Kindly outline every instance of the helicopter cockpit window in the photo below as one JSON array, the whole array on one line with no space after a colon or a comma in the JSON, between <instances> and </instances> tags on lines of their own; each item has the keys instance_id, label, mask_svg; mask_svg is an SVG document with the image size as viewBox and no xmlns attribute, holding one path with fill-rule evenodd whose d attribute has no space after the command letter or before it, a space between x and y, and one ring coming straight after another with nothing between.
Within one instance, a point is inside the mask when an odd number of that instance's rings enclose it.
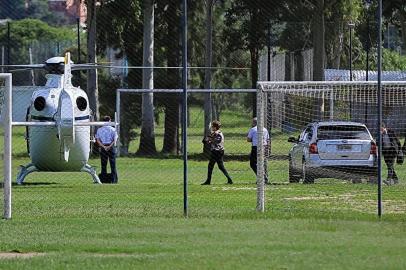
<instances>
[{"instance_id":1,"label":"helicopter cockpit window","mask_svg":"<svg viewBox=\"0 0 406 270\"><path fill-rule=\"evenodd\" d=\"M34 101L34 107L37 111L41 111L45 108L46 102L45 98L41 96L37 97Z\"/></svg>"},{"instance_id":2,"label":"helicopter cockpit window","mask_svg":"<svg viewBox=\"0 0 406 270\"><path fill-rule=\"evenodd\" d=\"M87 106L87 102L85 98L83 97L78 97L76 100L76 104L80 111L82 111L86 110Z\"/></svg>"}]
</instances>

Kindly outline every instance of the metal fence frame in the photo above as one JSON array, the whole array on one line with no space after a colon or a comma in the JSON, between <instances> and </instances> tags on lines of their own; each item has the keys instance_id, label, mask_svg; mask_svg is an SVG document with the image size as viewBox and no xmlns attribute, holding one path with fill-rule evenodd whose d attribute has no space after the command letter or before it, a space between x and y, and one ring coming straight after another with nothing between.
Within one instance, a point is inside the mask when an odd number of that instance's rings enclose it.
<instances>
[{"instance_id":1,"label":"metal fence frame","mask_svg":"<svg viewBox=\"0 0 406 270\"><path fill-rule=\"evenodd\" d=\"M117 146L117 153L118 157L120 154L119 150L121 145L120 140L120 124L121 110L120 106L121 100L121 93L134 93L139 94L152 93L176 93L181 94L183 91L183 89L130 89L120 88L116 90L116 116L118 120L117 128L118 137ZM255 93L258 91L255 89L188 89L187 92L190 93Z\"/></svg>"},{"instance_id":2,"label":"metal fence frame","mask_svg":"<svg viewBox=\"0 0 406 270\"><path fill-rule=\"evenodd\" d=\"M184 93L184 89L126 89L118 88L116 95L116 117L118 117L118 122L116 118L115 121L120 123L121 112L120 107L121 97L121 93L136 93L140 94L151 93ZM187 89L185 94L190 93L257 93L257 89ZM187 187L188 183L188 167L187 163L188 159L187 147L183 155L183 177L184 179L183 184L184 184L183 189L184 193L183 194L184 201L186 205L184 211L186 218L188 211L187 207L188 193ZM121 145L120 140L120 127L115 130L118 134L117 150L118 149L117 155L119 156L120 154L119 150ZM186 123L188 118L182 117L183 124L182 126L185 130L182 131L182 134L187 134L187 125ZM261 181L262 186L261 188L259 183L257 188L262 190L258 192L264 192L264 183L265 182ZM183 139L186 136L182 136ZM182 107L185 108L185 106Z\"/></svg>"}]
</instances>

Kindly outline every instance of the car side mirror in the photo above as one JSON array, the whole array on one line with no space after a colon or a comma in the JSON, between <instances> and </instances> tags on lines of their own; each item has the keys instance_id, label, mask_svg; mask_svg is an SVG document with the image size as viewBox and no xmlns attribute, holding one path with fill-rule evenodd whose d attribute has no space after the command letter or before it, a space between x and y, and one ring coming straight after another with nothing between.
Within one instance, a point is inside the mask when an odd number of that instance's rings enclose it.
<instances>
[{"instance_id":1,"label":"car side mirror","mask_svg":"<svg viewBox=\"0 0 406 270\"><path fill-rule=\"evenodd\" d=\"M288 140L288 142L294 143L298 143L298 139L294 137L289 137Z\"/></svg>"}]
</instances>

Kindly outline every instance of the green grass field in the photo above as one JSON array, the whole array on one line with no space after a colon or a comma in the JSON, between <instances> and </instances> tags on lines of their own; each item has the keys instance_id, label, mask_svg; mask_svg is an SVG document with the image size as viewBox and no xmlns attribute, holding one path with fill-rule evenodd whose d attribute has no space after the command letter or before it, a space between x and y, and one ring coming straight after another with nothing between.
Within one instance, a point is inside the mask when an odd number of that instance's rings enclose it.
<instances>
[{"instance_id":1,"label":"green grass field","mask_svg":"<svg viewBox=\"0 0 406 270\"><path fill-rule=\"evenodd\" d=\"M35 173L27 177L25 186L13 186L13 219L0 221L0 269L261 269L406 269L406 165L396 167L402 184L383 187L383 218L377 219L377 186L369 184L352 184L346 181L321 179L313 185L287 184L287 160L279 158L270 160L270 177L272 184L266 187L266 213L256 213L256 191L255 178L246 159L227 158L226 166L235 181L234 185L225 185L225 179L216 167L211 186L200 186L206 174L207 161L189 160L189 218L183 217L183 176L182 160L177 158L135 158L118 158L120 181L118 185L93 185L90 176L83 173ZM244 125L225 127L227 153L248 154L250 144L244 143L245 125L249 126L249 119L242 121ZM15 176L18 165L28 163L29 159L23 156L24 148L21 130L16 130L13 165ZM200 128L195 123L190 130L191 154L200 152ZM273 147L275 156L286 155L290 145L285 143L287 136L276 136ZM90 160L91 164L98 166L98 158ZM226 137L232 128L235 135Z\"/></svg>"}]
</instances>

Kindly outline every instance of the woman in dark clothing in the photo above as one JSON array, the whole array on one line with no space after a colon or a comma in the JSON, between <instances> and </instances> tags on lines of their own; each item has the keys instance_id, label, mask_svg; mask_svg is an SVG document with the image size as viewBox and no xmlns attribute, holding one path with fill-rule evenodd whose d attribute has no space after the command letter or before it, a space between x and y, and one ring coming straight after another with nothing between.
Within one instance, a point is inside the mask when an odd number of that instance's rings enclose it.
<instances>
[{"instance_id":1,"label":"woman in dark clothing","mask_svg":"<svg viewBox=\"0 0 406 270\"><path fill-rule=\"evenodd\" d=\"M212 131L211 134L203 139L203 143L206 143L210 145L211 152L208 167L207 177L206 181L201 184L204 185L210 185L211 181L212 173L215 163L217 163L219 168L227 178L227 184L233 184L232 180L224 166L223 158L224 154L224 137L220 129L221 125L219 121L213 121L211 127Z\"/></svg>"},{"instance_id":2,"label":"woman in dark clothing","mask_svg":"<svg viewBox=\"0 0 406 270\"><path fill-rule=\"evenodd\" d=\"M386 165L388 170L387 180L382 182L388 185L397 184L399 180L394 169L394 165L395 165L399 150L401 152L401 145L400 141L393 130L389 129L384 126L381 130L382 138L382 154Z\"/></svg>"}]
</instances>

